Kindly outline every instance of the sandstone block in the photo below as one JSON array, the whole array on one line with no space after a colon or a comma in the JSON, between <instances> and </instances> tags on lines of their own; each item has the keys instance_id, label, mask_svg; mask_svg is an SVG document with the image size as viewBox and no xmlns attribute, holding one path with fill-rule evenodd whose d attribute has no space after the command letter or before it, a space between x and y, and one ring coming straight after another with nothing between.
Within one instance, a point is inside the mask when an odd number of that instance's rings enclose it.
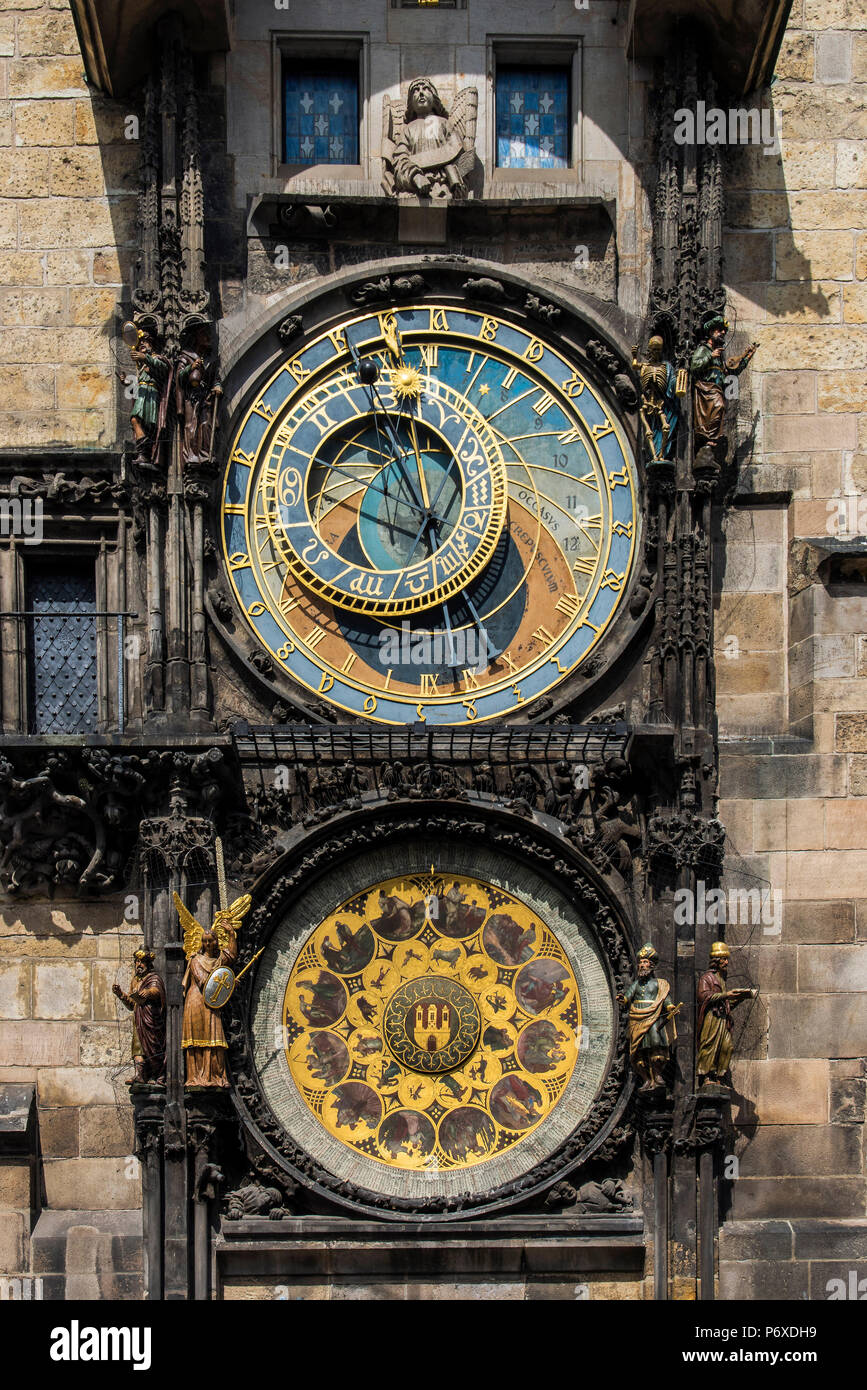
<instances>
[{"instance_id":1,"label":"sandstone block","mask_svg":"<svg viewBox=\"0 0 867 1390\"><path fill-rule=\"evenodd\" d=\"M115 942L114 959L95 961L92 969L93 985L93 1016L96 1020L116 1022L119 1016L129 1017L127 1012L113 994L112 989L115 982L120 982L123 989L128 989L131 973L131 960L128 968L120 966L117 957L117 943ZM134 949L140 942L136 941Z\"/></svg>"},{"instance_id":2,"label":"sandstone block","mask_svg":"<svg viewBox=\"0 0 867 1390\"><path fill-rule=\"evenodd\" d=\"M805 292L805 283L788 281L781 284L769 284L766 289L765 301L769 317L789 321L804 323L810 322L814 323L839 322L842 317L840 288L826 281L811 283L809 293Z\"/></svg>"},{"instance_id":3,"label":"sandstone block","mask_svg":"<svg viewBox=\"0 0 867 1390\"><path fill-rule=\"evenodd\" d=\"M833 146L821 141L805 141L785 140L782 158L785 186L789 190L833 187L836 181L835 168L835 152Z\"/></svg>"},{"instance_id":4,"label":"sandstone block","mask_svg":"<svg viewBox=\"0 0 867 1390\"><path fill-rule=\"evenodd\" d=\"M39 258L40 263L44 262L45 270L45 283L49 285L88 285L91 281L91 267L94 253L87 251L49 251Z\"/></svg>"},{"instance_id":5,"label":"sandstone block","mask_svg":"<svg viewBox=\"0 0 867 1390\"><path fill-rule=\"evenodd\" d=\"M774 234L775 274L777 281L795 281L807 283L824 280L847 280L852 278L853 235L851 231L799 231L781 231Z\"/></svg>"},{"instance_id":6,"label":"sandstone block","mask_svg":"<svg viewBox=\"0 0 867 1390\"><path fill-rule=\"evenodd\" d=\"M79 1117L81 1113L76 1107L64 1107L57 1109L41 1108L39 1117L41 1149L44 1155L52 1157L74 1157L79 1155Z\"/></svg>"},{"instance_id":7,"label":"sandstone block","mask_svg":"<svg viewBox=\"0 0 867 1390\"><path fill-rule=\"evenodd\" d=\"M77 102L75 116L75 143L79 145L98 144L102 147L125 139L124 125L127 113L126 106L93 96L90 100Z\"/></svg>"},{"instance_id":8,"label":"sandstone block","mask_svg":"<svg viewBox=\"0 0 867 1390\"><path fill-rule=\"evenodd\" d=\"M861 141L840 141L837 146L836 169L837 184L841 187L867 187L867 154Z\"/></svg>"},{"instance_id":9,"label":"sandstone block","mask_svg":"<svg viewBox=\"0 0 867 1390\"><path fill-rule=\"evenodd\" d=\"M121 251L116 248L109 248L94 253L93 266L93 280L95 284L107 284L118 285L129 280L131 268L131 253Z\"/></svg>"},{"instance_id":10,"label":"sandstone block","mask_svg":"<svg viewBox=\"0 0 867 1390\"><path fill-rule=\"evenodd\" d=\"M120 1031L116 1025L94 1023L90 1024L84 1023L81 1028L80 1051L80 1061L83 1066L103 1066L118 1067L130 1057L131 1029Z\"/></svg>"},{"instance_id":11,"label":"sandstone block","mask_svg":"<svg viewBox=\"0 0 867 1390\"><path fill-rule=\"evenodd\" d=\"M840 138L863 139L867 128L867 119L857 91L848 85L818 85L802 87L792 81L782 81L774 86L774 106L786 139L807 140L835 140Z\"/></svg>"},{"instance_id":12,"label":"sandstone block","mask_svg":"<svg viewBox=\"0 0 867 1390\"><path fill-rule=\"evenodd\" d=\"M0 324L12 326L28 326L43 327L58 326L65 322L67 315L66 292L63 288L17 288L0 291Z\"/></svg>"},{"instance_id":13,"label":"sandstone block","mask_svg":"<svg viewBox=\"0 0 867 1390\"><path fill-rule=\"evenodd\" d=\"M818 35L816 41L816 52L815 75L817 81L828 84L848 83L851 79L852 67L852 35L842 30L830 30Z\"/></svg>"},{"instance_id":14,"label":"sandstone block","mask_svg":"<svg viewBox=\"0 0 867 1390\"><path fill-rule=\"evenodd\" d=\"M785 724L785 700L783 695L765 695L718 696L717 705L721 733L726 737L769 735L781 732Z\"/></svg>"},{"instance_id":15,"label":"sandstone block","mask_svg":"<svg viewBox=\"0 0 867 1390\"><path fill-rule=\"evenodd\" d=\"M809 34L787 33L783 38L775 70L778 77L808 82L812 81L814 72L814 36Z\"/></svg>"},{"instance_id":16,"label":"sandstone block","mask_svg":"<svg viewBox=\"0 0 867 1390\"><path fill-rule=\"evenodd\" d=\"M864 225L860 218L867 217L867 193L856 191L794 191L789 198L790 223L793 229L841 230Z\"/></svg>"},{"instance_id":17,"label":"sandstone block","mask_svg":"<svg viewBox=\"0 0 867 1390\"><path fill-rule=\"evenodd\" d=\"M45 1067L74 1065L78 1060L78 1027L71 1024L32 1022L0 1022L0 1056L6 1066Z\"/></svg>"},{"instance_id":18,"label":"sandstone block","mask_svg":"<svg viewBox=\"0 0 867 1390\"><path fill-rule=\"evenodd\" d=\"M37 962L34 973L34 1014L36 1018L65 1019L85 1018L90 1016L90 969L88 963L81 961Z\"/></svg>"},{"instance_id":19,"label":"sandstone block","mask_svg":"<svg viewBox=\"0 0 867 1390\"><path fill-rule=\"evenodd\" d=\"M817 384L818 407L821 412L857 412L863 408L864 396L864 374L841 370L818 373L816 378Z\"/></svg>"},{"instance_id":20,"label":"sandstone block","mask_svg":"<svg viewBox=\"0 0 867 1390\"><path fill-rule=\"evenodd\" d=\"M850 992L867 989L867 945L805 945L798 948L798 986L801 992L826 993Z\"/></svg>"},{"instance_id":21,"label":"sandstone block","mask_svg":"<svg viewBox=\"0 0 867 1390\"><path fill-rule=\"evenodd\" d=\"M72 97L86 93L86 83L81 56L48 58L36 63L31 59L22 59L11 61L8 67L9 96L14 99L54 96Z\"/></svg>"},{"instance_id":22,"label":"sandstone block","mask_svg":"<svg viewBox=\"0 0 867 1390\"><path fill-rule=\"evenodd\" d=\"M795 801L772 799L755 802L754 845L757 850L775 851L793 849L801 850L824 848L824 816L825 802L817 799L806 799Z\"/></svg>"},{"instance_id":23,"label":"sandstone block","mask_svg":"<svg viewBox=\"0 0 867 1390\"><path fill-rule=\"evenodd\" d=\"M103 1104L114 1105L117 1099L113 1085L103 1069L66 1066L62 1067L45 1067L40 1070L38 1080L38 1097L40 1106L86 1106Z\"/></svg>"},{"instance_id":24,"label":"sandstone block","mask_svg":"<svg viewBox=\"0 0 867 1390\"><path fill-rule=\"evenodd\" d=\"M759 653L741 652L737 658L726 659L724 652L717 654L717 688L720 695L731 696L783 690L784 665L782 653Z\"/></svg>"},{"instance_id":25,"label":"sandstone block","mask_svg":"<svg viewBox=\"0 0 867 1390\"><path fill-rule=\"evenodd\" d=\"M845 795L847 767L845 758L817 754L791 755L771 757L763 756L735 755L723 750L720 762L720 777L721 795L732 798L766 798L839 797ZM820 874L817 883L828 882L826 874ZM807 898L815 898L815 893L798 895ZM844 895L835 891L835 897Z\"/></svg>"},{"instance_id":26,"label":"sandstone block","mask_svg":"<svg viewBox=\"0 0 867 1390\"><path fill-rule=\"evenodd\" d=\"M113 386L106 370L84 367L63 367L57 373L57 403L60 408L67 407L85 409L104 408L109 406L113 398Z\"/></svg>"},{"instance_id":27,"label":"sandstone block","mask_svg":"<svg viewBox=\"0 0 867 1390\"><path fill-rule=\"evenodd\" d=\"M86 146L51 151L50 168L51 192L53 196L85 197L90 196L102 197L106 191L102 163L98 149Z\"/></svg>"},{"instance_id":28,"label":"sandstone block","mask_svg":"<svg viewBox=\"0 0 867 1390\"><path fill-rule=\"evenodd\" d=\"M809 1295L809 1266L805 1264L742 1260L731 1262L721 1258L719 1268L719 1298L723 1300L746 1299L760 1301L768 1299L791 1300L806 1299Z\"/></svg>"},{"instance_id":29,"label":"sandstone block","mask_svg":"<svg viewBox=\"0 0 867 1390\"><path fill-rule=\"evenodd\" d=\"M844 29L858 30L867 28L867 16L858 0L804 0L804 28L811 30L836 29Z\"/></svg>"},{"instance_id":30,"label":"sandstone block","mask_svg":"<svg viewBox=\"0 0 867 1390\"><path fill-rule=\"evenodd\" d=\"M862 1076L851 1076L832 1080L830 1098L830 1118L833 1124L846 1125L860 1125L864 1123L867 1106L867 1080Z\"/></svg>"},{"instance_id":31,"label":"sandstone block","mask_svg":"<svg viewBox=\"0 0 867 1390\"><path fill-rule=\"evenodd\" d=\"M0 1208L30 1210L30 1166L16 1159L0 1159Z\"/></svg>"},{"instance_id":32,"label":"sandstone block","mask_svg":"<svg viewBox=\"0 0 867 1390\"><path fill-rule=\"evenodd\" d=\"M731 845L738 856L750 855L753 850L753 802L724 800L719 803L718 815L726 828L727 843Z\"/></svg>"},{"instance_id":33,"label":"sandstone block","mask_svg":"<svg viewBox=\"0 0 867 1390\"><path fill-rule=\"evenodd\" d=\"M25 1216L19 1212L0 1212L0 1269L5 1274L13 1274L24 1272L27 1268L25 1237Z\"/></svg>"},{"instance_id":34,"label":"sandstone block","mask_svg":"<svg viewBox=\"0 0 867 1390\"><path fill-rule=\"evenodd\" d=\"M867 278L867 234L862 234L857 237L856 246L855 274L860 279Z\"/></svg>"},{"instance_id":35,"label":"sandstone block","mask_svg":"<svg viewBox=\"0 0 867 1390\"><path fill-rule=\"evenodd\" d=\"M771 279L772 271L773 238L771 233L760 231L726 231L724 235L724 262L726 283L733 285L762 282Z\"/></svg>"},{"instance_id":36,"label":"sandstone block","mask_svg":"<svg viewBox=\"0 0 867 1390\"><path fill-rule=\"evenodd\" d=\"M0 432L7 442L21 447L30 445L61 446L80 445L98 447L114 441L113 425L110 433L105 413L90 411L73 411L69 410L44 417L36 414L16 414L11 412L0 414Z\"/></svg>"},{"instance_id":37,"label":"sandstone block","mask_svg":"<svg viewBox=\"0 0 867 1390\"><path fill-rule=\"evenodd\" d=\"M0 965L0 1018L9 1019L25 1019L30 1017L30 969L28 964L15 962Z\"/></svg>"},{"instance_id":38,"label":"sandstone block","mask_svg":"<svg viewBox=\"0 0 867 1390\"><path fill-rule=\"evenodd\" d=\"M48 193L47 183L49 151L37 148L24 148L10 151L0 166L0 196L7 198L37 198L46 197Z\"/></svg>"},{"instance_id":39,"label":"sandstone block","mask_svg":"<svg viewBox=\"0 0 867 1390\"><path fill-rule=\"evenodd\" d=\"M60 13L51 15L23 16L18 20L18 52L20 56L31 56L78 55L80 50L74 23L70 13Z\"/></svg>"},{"instance_id":40,"label":"sandstone block","mask_svg":"<svg viewBox=\"0 0 867 1390\"><path fill-rule=\"evenodd\" d=\"M769 1002L770 1019L768 1041L768 1056L772 1058L796 1057L805 1058L824 1056L843 1057L864 1056L867 1051L867 1025L862 994L840 992L832 994L778 996ZM816 1215L829 1214L817 1210Z\"/></svg>"},{"instance_id":41,"label":"sandstone block","mask_svg":"<svg viewBox=\"0 0 867 1390\"><path fill-rule=\"evenodd\" d=\"M761 1260L787 1261L792 1259L793 1239L792 1230L788 1222L766 1221L750 1221L744 1223L726 1222L721 1225L719 1233L719 1243L720 1261Z\"/></svg>"},{"instance_id":42,"label":"sandstone block","mask_svg":"<svg viewBox=\"0 0 867 1390\"><path fill-rule=\"evenodd\" d=\"M867 366L867 335L856 326L797 324L769 325L763 332L762 349L767 348L768 357L782 368L794 367L836 370L844 362L848 370Z\"/></svg>"},{"instance_id":43,"label":"sandstone block","mask_svg":"<svg viewBox=\"0 0 867 1390\"><path fill-rule=\"evenodd\" d=\"M867 283L854 283L843 287L843 313L844 321L848 323L867 323Z\"/></svg>"},{"instance_id":44,"label":"sandstone block","mask_svg":"<svg viewBox=\"0 0 867 1390\"><path fill-rule=\"evenodd\" d=\"M0 249L11 249L16 247L18 234L17 227L17 205L13 203L0 204Z\"/></svg>"},{"instance_id":45,"label":"sandstone block","mask_svg":"<svg viewBox=\"0 0 867 1390\"><path fill-rule=\"evenodd\" d=\"M77 1210L83 1208L111 1210L123 1210L136 1207L141 1201L141 1182L138 1162L131 1158L103 1157L72 1159L46 1159L44 1169L47 1205L56 1210Z\"/></svg>"},{"instance_id":46,"label":"sandstone block","mask_svg":"<svg viewBox=\"0 0 867 1390\"><path fill-rule=\"evenodd\" d=\"M91 366L99 362L110 363L110 359L107 339L100 329L92 327L73 327L59 331L57 340L59 361L69 363L85 363Z\"/></svg>"},{"instance_id":47,"label":"sandstone block","mask_svg":"<svg viewBox=\"0 0 867 1390\"><path fill-rule=\"evenodd\" d=\"M849 760L849 790L851 796L862 796L867 795L867 755L856 755L851 756Z\"/></svg>"},{"instance_id":48,"label":"sandstone block","mask_svg":"<svg viewBox=\"0 0 867 1390\"><path fill-rule=\"evenodd\" d=\"M862 1216L867 1188L864 1178L848 1177L811 1177L780 1177L742 1178L733 1185L733 1212L735 1219L818 1217L848 1218Z\"/></svg>"},{"instance_id":49,"label":"sandstone block","mask_svg":"<svg viewBox=\"0 0 867 1390\"><path fill-rule=\"evenodd\" d=\"M14 56L15 50L15 17L9 14L0 17L0 56Z\"/></svg>"},{"instance_id":50,"label":"sandstone block","mask_svg":"<svg viewBox=\"0 0 867 1390\"><path fill-rule=\"evenodd\" d=\"M132 1110L106 1106L87 1107L81 1111L81 1155L102 1157L125 1156L132 1154L134 1141Z\"/></svg>"},{"instance_id":51,"label":"sandstone block","mask_svg":"<svg viewBox=\"0 0 867 1390\"><path fill-rule=\"evenodd\" d=\"M841 751L867 753L867 714L853 714L841 714L837 716L835 746Z\"/></svg>"},{"instance_id":52,"label":"sandstone block","mask_svg":"<svg viewBox=\"0 0 867 1390\"><path fill-rule=\"evenodd\" d=\"M23 203L20 210L20 235L22 248L55 249L101 247L114 240L111 211L105 199L64 198L60 199L48 198L38 200L33 204Z\"/></svg>"},{"instance_id":53,"label":"sandstone block","mask_svg":"<svg viewBox=\"0 0 867 1390\"><path fill-rule=\"evenodd\" d=\"M792 1062L775 1059L765 1062L750 1062L736 1058L732 1066L732 1078L736 1091L752 1103L747 1114L753 1116L749 1123L759 1122L763 1125L828 1125L828 1109L829 1063L824 1061L804 1061Z\"/></svg>"},{"instance_id":54,"label":"sandstone block","mask_svg":"<svg viewBox=\"0 0 867 1390\"><path fill-rule=\"evenodd\" d=\"M773 594L725 594L721 596L716 625L716 646L724 646L727 637L736 635L741 651L778 651L782 645L782 613L780 596Z\"/></svg>"},{"instance_id":55,"label":"sandstone block","mask_svg":"<svg viewBox=\"0 0 867 1390\"><path fill-rule=\"evenodd\" d=\"M815 373L798 371L771 371L764 375L762 381L764 405L765 410L774 414L789 415L801 415L812 414L817 408L817 378Z\"/></svg>"},{"instance_id":56,"label":"sandstone block","mask_svg":"<svg viewBox=\"0 0 867 1390\"><path fill-rule=\"evenodd\" d=\"M102 288L85 288L69 290L69 323L76 326L105 326L110 323L117 307L118 296L114 290Z\"/></svg>"},{"instance_id":57,"label":"sandstone block","mask_svg":"<svg viewBox=\"0 0 867 1390\"><path fill-rule=\"evenodd\" d=\"M771 1176L792 1177L815 1175L857 1175L861 1170L860 1135L850 1126L784 1126L759 1124L750 1134L743 1150L739 1149L740 1179Z\"/></svg>"},{"instance_id":58,"label":"sandstone block","mask_svg":"<svg viewBox=\"0 0 867 1390\"><path fill-rule=\"evenodd\" d=\"M755 229L783 227L789 226L789 202L785 193L751 189L732 191L726 199L725 218L727 227Z\"/></svg>"},{"instance_id":59,"label":"sandstone block","mask_svg":"<svg viewBox=\"0 0 867 1390\"><path fill-rule=\"evenodd\" d=\"M0 336L0 360L12 363L52 363L56 362L57 329L23 328L21 329L5 329Z\"/></svg>"},{"instance_id":60,"label":"sandstone block","mask_svg":"<svg viewBox=\"0 0 867 1390\"><path fill-rule=\"evenodd\" d=\"M30 146L55 146L72 145L74 136L75 102L67 99L45 99L36 101L21 101L16 104L15 113L16 144Z\"/></svg>"},{"instance_id":61,"label":"sandstone block","mask_svg":"<svg viewBox=\"0 0 867 1390\"><path fill-rule=\"evenodd\" d=\"M41 259L38 254L32 253L0 253L0 283L7 285L31 285L38 286L43 283L43 269Z\"/></svg>"},{"instance_id":62,"label":"sandstone block","mask_svg":"<svg viewBox=\"0 0 867 1390\"><path fill-rule=\"evenodd\" d=\"M25 368L16 366L0 368L0 392L8 399L14 399L21 410L48 411L53 409L55 402L55 391L54 374L51 369L37 366Z\"/></svg>"}]
</instances>

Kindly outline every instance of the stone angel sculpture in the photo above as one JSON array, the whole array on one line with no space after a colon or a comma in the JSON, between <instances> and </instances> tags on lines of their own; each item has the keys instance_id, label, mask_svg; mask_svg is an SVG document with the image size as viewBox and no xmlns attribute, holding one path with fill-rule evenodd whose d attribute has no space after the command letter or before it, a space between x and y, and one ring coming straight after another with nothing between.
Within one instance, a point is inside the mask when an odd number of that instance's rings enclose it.
<instances>
[{"instance_id":1,"label":"stone angel sculpture","mask_svg":"<svg viewBox=\"0 0 867 1390\"><path fill-rule=\"evenodd\" d=\"M187 967L182 984L184 999L182 1033L187 1085L197 1087L227 1087L226 1042L220 1011L234 988L235 976L231 968L238 958L237 931L251 904L251 896L245 895L227 906L221 846L218 841L218 867L221 907L215 914L211 928L204 929L175 892L174 900L183 930Z\"/></svg>"},{"instance_id":2,"label":"stone angel sculpture","mask_svg":"<svg viewBox=\"0 0 867 1390\"><path fill-rule=\"evenodd\" d=\"M390 194L409 194L444 201L473 197L465 181L474 166L478 100L477 89L469 87L459 91L448 113L434 85L428 78L418 78L410 84L405 103L384 97L383 161L385 190Z\"/></svg>"}]
</instances>

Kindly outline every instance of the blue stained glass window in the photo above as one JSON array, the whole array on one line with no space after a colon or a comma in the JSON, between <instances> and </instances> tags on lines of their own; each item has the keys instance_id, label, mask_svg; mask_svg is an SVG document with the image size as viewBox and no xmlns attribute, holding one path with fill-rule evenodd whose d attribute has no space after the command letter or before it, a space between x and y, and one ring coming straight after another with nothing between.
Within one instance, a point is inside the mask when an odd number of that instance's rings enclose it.
<instances>
[{"instance_id":1,"label":"blue stained glass window","mask_svg":"<svg viewBox=\"0 0 867 1390\"><path fill-rule=\"evenodd\" d=\"M554 67L503 67L498 65L496 83L496 118L497 166L505 168L553 169L569 167L571 118L570 105L571 71Z\"/></svg>"},{"instance_id":2,"label":"blue stained glass window","mask_svg":"<svg viewBox=\"0 0 867 1390\"><path fill-rule=\"evenodd\" d=\"M284 162L293 165L343 164L359 164L359 86L357 65L333 63L326 66L284 67Z\"/></svg>"}]
</instances>

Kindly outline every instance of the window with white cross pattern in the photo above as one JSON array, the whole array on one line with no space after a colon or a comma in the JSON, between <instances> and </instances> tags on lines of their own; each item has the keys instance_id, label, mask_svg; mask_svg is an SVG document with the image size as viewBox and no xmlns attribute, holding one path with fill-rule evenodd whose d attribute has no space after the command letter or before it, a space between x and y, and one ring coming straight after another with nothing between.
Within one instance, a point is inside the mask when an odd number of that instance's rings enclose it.
<instances>
[{"instance_id":1,"label":"window with white cross pattern","mask_svg":"<svg viewBox=\"0 0 867 1390\"><path fill-rule=\"evenodd\" d=\"M571 122L570 99L570 69L550 66L504 66L498 64L496 79L496 162L498 167L517 169L555 169L569 167Z\"/></svg>"},{"instance_id":2,"label":"window with white cross pattern","mask_svg":"<svg viewBox=\"0 0 867 1390\"><path fill-rule=\"evenodd\" d=\"M285 64L283 72L284 94L284 118L283 159L286 164L299 166L326 164L354 165L359 163L359 79L357 62L319 62L314 65Z\"/></svg>"}]
</instances>

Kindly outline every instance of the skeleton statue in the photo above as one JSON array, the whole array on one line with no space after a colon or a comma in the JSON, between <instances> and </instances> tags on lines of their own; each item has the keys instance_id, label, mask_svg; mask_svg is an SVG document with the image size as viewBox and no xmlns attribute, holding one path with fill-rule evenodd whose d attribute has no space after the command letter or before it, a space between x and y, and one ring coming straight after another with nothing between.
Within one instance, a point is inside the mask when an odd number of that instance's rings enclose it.
<instances>
[{"instance_id":1,"label":"skeleton statue","mask_svg":"<svg viewBox=\"0 0 867 1390\"><path fill-rule=\"evenodd\" d=\"M475 88L464 88L456 96L451 111L447 111L433 83L424 77L410 83L405 104L385 97L383 146L384 184L387 193L409 194L441 201L457 200L472 196L465 181L475 163L474 149L477 118L478 94Z\"/></svg>"}]
</instances>

